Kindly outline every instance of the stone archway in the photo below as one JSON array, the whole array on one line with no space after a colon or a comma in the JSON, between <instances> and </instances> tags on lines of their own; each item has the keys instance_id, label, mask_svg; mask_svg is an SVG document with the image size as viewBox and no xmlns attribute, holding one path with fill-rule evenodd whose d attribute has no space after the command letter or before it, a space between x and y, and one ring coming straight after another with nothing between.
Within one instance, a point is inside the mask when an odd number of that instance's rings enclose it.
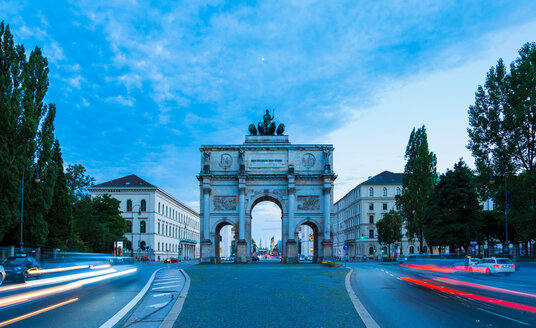
<instances>
[{"instance_id":1,"label":"stone archway","mask_svg":"<svg viewBox=\"0 0 536 328\"><path fill-rule=\"evenodd\" d=\"M214 241L214 262L217 263L221 263L220 252L220 243L222 238L221 233L222 228L229 225L233 226L232 222L231 222L225 218L224 218L215 223L214 227L210 230L215 232L214 233L212 237Z\"/></svg>"},{"instance_id":2,"label":"stone archway","mask_svg":"<svg viewBox=\"0 0 536 328\"><path fill-rule=\"evenodd\" d=\"M249 135L242 145L209 145L201 146L201 171L197 178L200 182L201 220L201 254L200 263L217 263L216 240L223 223L233 225L237 231L235 238L237 252L235 261L240 263L251 262L251 211L257 203L266 200L276 203L282 209L282 261L286 263L298 262L297 242L295 236L296 222L310 222L318 232L318 247L316 247L318 261L333 257L330 227L333 204L333 183L336 177L332 169L332 160L333 146L317 144L295 145L291 144L286 135ZM265 115L265 120L270 120L269 115ZM250 132L256 132L250 125Z\"/></svg>"},{"instance_id":3,"label":"stone archway","mask_svg":"<svg viewBox=\"0 0 536 328\"><path fill-rule=\"evenodd\" d=\"M320 263L321 259L320 252L319 253L320 245L321 247L320 241L322 237L322 233L318 226L318 223L314 221L309 218L306 218L297 224L295 231L295 239L297 240L298 231L300 226L305 225L309 226L312 229L313 233L313 257L312 262L315 263Z\"/></svg>"},{"instance_id":4,"label":"stone archway","mask_svg":"<svg viewBox=\"0 0 536 328\"><path fill-rule=\"evenodd\" d=\"M276 205L280 209L281 217L280 215L281 223L281 239L283 246L287 240L283 240L283 233L285 218L284 220L286 210L284 208L283 202L274 195L262 195L253 200L249 209L247 213L246 228L246 240L248 243L247 248L248 252L247 256L251 258L252 255L251 250L252 248L251 241L253 237L252 231L253 221L253 211L256 206L257 205L263 202L270 202ZM285 247L282 247L281 252L283 259L285 252Z\"/></svg>"}]
</instances>

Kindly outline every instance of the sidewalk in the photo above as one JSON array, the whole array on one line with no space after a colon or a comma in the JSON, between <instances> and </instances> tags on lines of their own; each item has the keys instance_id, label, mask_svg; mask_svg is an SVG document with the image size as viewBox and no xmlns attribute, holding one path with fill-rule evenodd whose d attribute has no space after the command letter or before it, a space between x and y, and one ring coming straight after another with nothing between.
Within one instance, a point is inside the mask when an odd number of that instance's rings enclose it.
<instances>
[{"instance_id":1,"label":"sidewalk","mask_svg":"<svg viewBox=\"0 0 536 328\"><path fill-rule=\"evenodd\" d=\"M242 265L236 264L206 265L198 265L190 267L185 270L191 278L191 286L182 311L176 323L175 327L317 327L364 327L351 302L345 287L345 277L348 271L342 267L331 268L324 265L300 264L259 263Z\"/></svg>"}]
</instances>

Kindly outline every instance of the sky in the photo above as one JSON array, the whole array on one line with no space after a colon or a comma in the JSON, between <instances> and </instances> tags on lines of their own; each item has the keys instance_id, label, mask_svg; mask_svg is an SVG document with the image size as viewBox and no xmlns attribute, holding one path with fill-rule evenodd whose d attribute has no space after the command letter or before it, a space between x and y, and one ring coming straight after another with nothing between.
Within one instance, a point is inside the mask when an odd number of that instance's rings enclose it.
<instances>
[{"instance_id":1,"label":"sky","mask_svg":"<svg viewBox=\"0 0 536 328\"><path fill-rule=\"evenodd\" d=\"M10 25L16 43L23 44L28 51L38 45L49 60L50 85L46 100L57 105L56 135L60 142L66 164L83 164L98 183L134 173L195 209L199 209L199 189L196 177L200 169L200 146L204 144L242 144L249 123L258 122L266 108L275 109L276 121L284 123L291 143L329 143L334 145L335 201L364 180L385 170L403 172L404 153L411 129L425 125L428 133L430 150L437 154L439 172L444 172L462 157L472 167L473 159L467 148L468 107L474 103L474 91L484 82L487 71L501 58L510 63L524 43L536 41L536 2L530 1L218 1L40 1L9 0L0 2L0 19ZM279 209L271 203L261 203L255 215L266 235L272 234L273 218L280 216Z\"/></svg>"}]
</instances>

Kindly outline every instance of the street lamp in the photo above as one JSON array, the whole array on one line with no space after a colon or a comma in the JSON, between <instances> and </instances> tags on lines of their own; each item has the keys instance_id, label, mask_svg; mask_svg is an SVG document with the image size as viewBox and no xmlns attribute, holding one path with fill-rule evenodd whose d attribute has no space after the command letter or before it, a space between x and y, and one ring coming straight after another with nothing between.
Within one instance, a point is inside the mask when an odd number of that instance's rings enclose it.
<instances>
[{"instance_id":1,"label":"street lamp","mask_svg":"<svg viewBox=\"0 0 536 328\"><path fill-rule=\"evenodd\" d=\"M20 251L19 251L21 254L24 253L23 232L23 212L24 192L24 179L26 167L24 167L23 170L22 174L21 193L21 209L20 230ZM34 182L39 183L40 181L39 177L39 173L36 169L36 176L34 180Z\"/></svg>"},{"instance_id":2,"label":"street lamp","mask_svg":"<svg viewBox=\"0 0 536 328\"><path fill-rule=\"evenodd\" d=\"M509 249L508 244L509 246L508 237L508 203L507 182L507 174L506 171L504 176L505 180L505 207L504 211L505 215L505 247L503 251L507 253L509 253ZM492 175L490 179L490 184L494 184L495 180L493 174Z\"/></svg>"},{"instance_id":3,"label":"street lamp","mask_svg":"<svg viewBox=\"0 0 536 328\"><path fill-rule=\"evenodd\" d=\"M141 215L141 208L140 204L136 204L135 206L134 204L131 210L132 217L131 226L131 257L134 258L134 254L133 250L134 246L133 234L134 224L134 210L137 206L139 208L138 215Z\"/></svg>"}]
</instances>

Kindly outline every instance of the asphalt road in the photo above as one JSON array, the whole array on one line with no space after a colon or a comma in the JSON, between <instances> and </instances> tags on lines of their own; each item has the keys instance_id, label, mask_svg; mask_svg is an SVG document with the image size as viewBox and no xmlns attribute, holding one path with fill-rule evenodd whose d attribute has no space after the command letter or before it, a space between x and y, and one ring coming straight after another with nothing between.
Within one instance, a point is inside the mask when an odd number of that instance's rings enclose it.
<instances>
[{"instance_id":1,"label":"asphalt road","mask_svg":"<svg viewBox=\"0 0 536 328\"><path fill-rule=\"evenodd\" d=\"M508 277L500 275L489 276L470 274L448 274L403 268L393 264L360 263L348 265L355 270L351 280L352 286L357 295L370 314L381 327L521 327L536 326L536 314L527 310L513 309L518 305L536 308L536 276L526 272ZM461 292L456 294L420 285L414 282L423 282ZM497 300L507 301L509 306L497 305ZM414 279L414 281L408 281L403 278ZM468 293L475 296L468 296L462 293Z\"/></svg>"},{"instance_id":2,"label":"asphalt road","mask_svg":"<svg viewBox=\"0 0 536 328\"><path fill-rule=\"evenodd\" d=\"M136 296L145 285L155 270L167 265L161 264L137 266L138 270L134 273L113 279L87 285L69 292L61 293L32 301L0 308L0 322L31 313L69 300L79 299L73 302L9 325L9 327L52 327L57 328L66 327L87 328L99 327L124 307L130 300ZM15 294L12 292L0 293L0 297ZM32 290L40 290L47 287L31 289ZM176 266L185 266L182 264L172 264Z\"/></svg>"}]
</instances>

